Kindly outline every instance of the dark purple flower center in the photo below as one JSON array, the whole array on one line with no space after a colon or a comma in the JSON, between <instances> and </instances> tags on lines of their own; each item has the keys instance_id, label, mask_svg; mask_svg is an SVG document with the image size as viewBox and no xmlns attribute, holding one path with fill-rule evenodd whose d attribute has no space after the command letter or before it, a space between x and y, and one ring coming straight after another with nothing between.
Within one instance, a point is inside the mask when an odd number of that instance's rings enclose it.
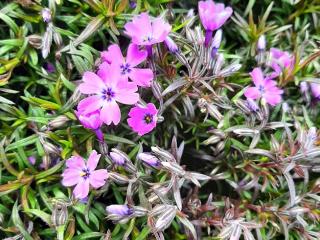
<instances>
[{"instance_id":1,"label":"dark purple flower center","mask_svg":"<svg viewBox=\"0 0 320 240\"><path fill-rule=\"evenodd\" d=\"M87 168L83 168L82 171L81 175L86 181L87 177L88 179L90 175L90 170Z\"/></svg>"},{"instance_id":2,"label":"dark purple flower center","mask_svg":"<svg viewBox=\"0 0 320 240\"><path fill-rule=\"evenodd\" d=\"M264 86L260 85L258 88L258 90L261 92L259 93L264 93L265 91L265 90Z\"/></svg>"},{"instance_id":3,"label":"dark purple flower center","mask_svg":"<svg viewBox=\"0 0 320 240\"><path fill-rule=\"evenodd\" d=\"M110 101L114 98L115 94L111 88L106 88L108 89L104 89L102 92L102 96L103 100L105 100Z\"/></svg>"},{"instance_id":4,"label":"dark purple flower center","mask_svg":"<svg viewBox=\"0 0 320 240\"><path fill-rule=\"evenodd\" d=\"M148 113L144 116L144 120L146 124L149 124L153 122L153 115L149 113Z\"/></svg>"},{"instance_id":5,"label":"dark purple flower center","mask_svg":"<svg viewBox=\"0 0 320 240\"><path fill-rule=\"evenodd\" d=\"M125 64L120 65L121 73L123 75L130 73L131 71L130 65L127 63Z\"/></svg>"}]
</instances>

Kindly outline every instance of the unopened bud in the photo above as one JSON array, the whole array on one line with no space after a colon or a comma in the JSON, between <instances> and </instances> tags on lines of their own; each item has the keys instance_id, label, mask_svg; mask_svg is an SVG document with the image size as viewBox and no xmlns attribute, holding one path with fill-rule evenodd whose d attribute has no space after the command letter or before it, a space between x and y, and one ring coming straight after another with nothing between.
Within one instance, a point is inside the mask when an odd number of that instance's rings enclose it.
<instances>
[{"instance_id":1,"label":"unopened bud","mask_svg":"<svg viewBox=\"0 0 320 240\"><path fill-rule=\"evenodd\" d=\"M43 8L41 12L41 15L43 19L43 21L47 23L51 21L52 20L51 11L49 8Z\"/></svg>"},{"instance_id":2,"label":"unopened bud","mask_svg":"<svg viewBox=\"0 0 320 240\"><path fill-rule=\"evenodd\" d=\"M219 49L221 44L222 38L222 30L220 29L218 30L217 30L214 36L212 41L212 45L210 46L212 46L211 57L214 58L216 57L218 49Z\"/></svg>"},{"instance_id":3,"label":"unopened bud","mask_svg":"<svg viewBox=\"0 0 320 240\"><path fill-rule=\"evenodd\" d=\"M51 217L51 221L53 225L57 227L57 226L64 225L66 223L68 216L68 211L66 205L56 204L53 209L53 211Z\"/></svg>"},{"instance_id":4,"label":"unopened bud","mask_svg":"<svg viewBox=\"0 0 320 240\"><path fill-rule=\"evenodd\" d=\"M111 205L106 207L106 210L109 215L117 215L121 217L126 217L132 215L134 211L133 208L132 208L125 204L126 205Z\"/></svg>"},{"instance_id":5,"label":"unopened bud","mask_svg":"<svg viewBox=\"0 0 320 240\"><path fill-rule=\"evenodd\" d=\"M35 35L30 35L27 37L28 41L29 44L33 47L37 49L40 49L42 45L42 37L38 35L34 34Z\"/></svg>"},{"instance_id":6,"label":"unopened bud","mask_svg":"<svg viewBox=\"0 0 320 240\"><path fill-rule=\"evenodd\" d=\"M168 36L167 36L164 41L167 47L171 53L176 54L179 50L178 46L177 45L173 40L173 39Z\"/></svg>"},{"instance_id":7,"label":"unopened bud","mask_svg":"<svg viewBox=\"0 0 320 240\"><path fill-rule=\"evenodd\" d=\"M300 83L300 92L304 94L308 92L309 88L308 83L304 81Z\"/></svg>"},{"instance_id":8,"label":"unopened bud","mask_svg":"<svg viewBox=\"0 0 320 240\"><path fill-rule=\"evenodd\" d=\"M257 45L258 52L259 51L264 51L266 47L266 40L265 35L261 35L258 40Z\"/></svg>"},{"instance_id":9,"label":"unopened bud","mask_svg":"<svg viewBox=\"0 0 320 240\"><path fill-rule=\"evenodd\" d=\"M52 120L48 123L49 127L54 128L58 128L62 126L68 121L69 121L69 118L64 115L60 115L62 116L59 116Z\"/></svg>"},{"instance_id":10,"label":"unopened bud","mask_svg":"<svg viewBox=\"0 0 320 240\"><path fill-rule=\"evenodd\" d=\"M110 152L110 155L112 162L116 164L117 165L123 166L125 164L126 160L123 156L115 152Z\"/></svg>"},{"instance_id":11,"label":"unopened bud","mask_svg":"<svg viewBox=\"0 0 320 240\"><path fill-rule=\"evenodd\" d=\"M157 167L161 164L160 163L159 159L154 156L154 155L146 153L139 153L136 157L144 163L152 167Z\"/></svg>"}]
</instances>

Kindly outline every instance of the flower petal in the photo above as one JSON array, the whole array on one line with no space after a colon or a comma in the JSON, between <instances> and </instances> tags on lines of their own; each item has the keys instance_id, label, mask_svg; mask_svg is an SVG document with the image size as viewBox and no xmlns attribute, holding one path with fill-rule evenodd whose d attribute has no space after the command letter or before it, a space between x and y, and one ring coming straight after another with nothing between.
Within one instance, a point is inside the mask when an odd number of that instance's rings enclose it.
<instances>
[{"instance_id":1,"label":"flower petal","mask_svg":"<svg viewBox=\"0 0 320 240\"><path fill-rule=\"evenodd\" d=\"M260 97L261 95L259 91L256 87L250 87L245 91L244 95L248 98L252 99L256 99Z\"/></svg>"},{"instance_id":2,"label":"flower petal","mask_svg":"<svg viewBox=\"0 0 320 240\"><path fill-rule=\"evenodd\" d=\"M264 86L264 82L265 82L263 74L261 68L254 68L252 72L250 72L251 77L255 85L256 86L260 86L260 85Z\"/></svg>"},{"instance_id":3,"label":"flower petal","mask_svg":"<svg viewBox=\"0 0 320 240\"><path fill-rule=\"evenodd\" d=\"M89 190L89 180L84 180L82 177L80 181L81 182L79 182L75 188L74 187L73 193L75 197L75 198L80 199L82 199L88 196Z\"/></svg>"},{"instance_id":4,"label":"flower petal","mask_svg":"<svg viewBox=\"0 0 320 240\"><path fill-rule=\"evenodd\" d=\"M80 176L81 170L79 170L67 168L63 173L62 176L63 177L62 181L62 185L66 186L67 187L75 185L81 180L81 174Z\"/></svg>"},{"instance_id":5,"label":"flower petal","mask_svg":"<svg viewBox=\"0 0 320 240\"><path fill-rule=\"evenodd\" d=\"M93 171L90 176L89 178L91 186L94 188L98 188L102 187L105 183L105 181L108 177L108 171L104 169L98 169L100 170Z\"/></svg>"},{"instance_id":6,"label":"flower petal","mask_svg":"<svg viewBox=\"0 0 320 240\"><path fill-rule=\"evenodd\" d=\"M263 97L266 101L269 104L273 106L275 106L281 102L282 100L281 95L279 94L269 93L267 93L263 95Z\"/></svg>"},{"instance_id":7,"label":"flower petal","mask_svg":"<svg viewBox=\"0 0 320 240\"><path fill-rule=\"evenodd\" d=\"M109 125L113 122L116 125L118 125L121 119L121 114L120 109L118 105L115 101L110 101L112 102L106 102L103 107L101 111L100 116L101 120L106 124Z\"/></svg>"},{"instance_id":8,"label":"flower petal","mask_svg":"<svg viewBox=\"0 0 320 240\"><path fill-rule=\"evenodd\" d=\"M84 167L85 169L85 163L82 157L78 156L73 156L67 160L66 163L67 168L82 170Z\"/></svg>"},{"instance_id":9,"label":"flower petal","mask_svg":"<svg viewBox=\"0 0 320 240\"><path fill-rule=\"evenodd\" d=\"M101 156L101 154L96 154L98 153L94 150L93 150L90 155L87 162L87 167L90 171L94 171L94 170L97 166L98 163Z\"/></svg>"},{"instance_id":10,"label":"flower petal","mask_svg":"<svg viewBox=\"0 0 320 240\"><path fill-rule=\"evenodd\" d=\"M115 44L112 44L112 45L108 47L108 50L101 53L102 59L108 63L113 63L118 65L124 63L124 58L123 56L120 48L119 45Z\"/></svg>"},{"instance_id":11,"label":"flower petal","mask_svg":"<svg viewBox=\"0 0 320 240\"><path fill-rule=\"evenodd\" d=\"M139 50L139 49L138 45L131 43L128 48L127 53L126 62L132 67L134 67L146 60L147 56L147 51L143 50Z\"/></svg>"},{"instance_id":12,"label":"flower petal","mask_svg":"<svg viewBox=\"0 0 320 240\"><path fill-rule=\"evenodd\" d=\"M81 106L82 114L86 114L91 113L101 108L103 104L103 101L101 97L97 95L93 95L95 96L90 96L80 101L79 105Z\"/></svg>"},{"instance_id":13,"label":"flower petal","mask_svg":"<svg viewBox=\"0 0 320 240\"><path fill-rule=\"evenodd\" d=\"M144 87L150 87L153 79L154 78L153 73L151 69L147 69L133 68L129 75L129 78L133 81L139 86Z\"/></svg>"},{"instance_id":14,"label":"flower petal","mask_svg":"<svg viewBox=\"0 0 320 240\"><path fill-rule=\"evenodd\" d=\"M80 92L84 94L93 94L101 92L101 91L104 87L104 84L102 80L99 76L92 72L85 72L82 79L83 81L84 82L80 84L79 87Z\"/></svg>"}]
</instances>

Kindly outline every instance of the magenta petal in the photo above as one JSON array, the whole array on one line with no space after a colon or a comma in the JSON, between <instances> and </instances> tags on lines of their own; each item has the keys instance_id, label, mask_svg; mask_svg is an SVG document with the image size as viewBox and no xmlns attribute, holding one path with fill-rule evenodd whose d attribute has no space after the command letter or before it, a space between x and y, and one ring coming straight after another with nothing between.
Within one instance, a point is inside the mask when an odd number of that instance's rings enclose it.
<instances>
[{"instance_id":1,"label":"magenta petal","mask_svg":"<svg viewBox=\"0 0 320 240\"><path fill-rule=\"evenodd\" d=\"M124 63L124 58L123 56L120 48L119 45L115 44L109 46L107 52L103 55L104 57L104 59L106 59L108 63L112 63L118 65Z\"/></svg>"},{"instance_id":2,"label":"magenta petal","mask_svg":"<svg viewBox=\"0 0 320 240\"><path fill-rule=\"evenodd\" d=\"M99 169L101 170L96 170L92 172L89 178L91 186L94 188L98 188L102 187L105 183L105 181L108 177L108 171L104 169Z\"/></svg>"},{"instance_id":3,"label":"magenta petal","mask_svg":"<svg viewBox=\"0 0 320 240\"><path fill-rule=\"evenodd\" d=\"M121 92L123 93L119 94L115 97L116 101L117 101L123 104L131 105L137 103L139 99L139 95L138 93L126 92Z\"/></svg>"},{"instance_id":4,"label":"magenta petal","mask_svg":"<svg viewBox=\"0 0 320 240\"><path fill-rule=\"evenodd\" d=\"M146 60L147 56L147 51L143 50L139 50L139 49L138 45L134 44L131 43L128 48L126 60L127 63L130 64L131 67L134 67Z\"/></svg>"},{"instance_id":5,"label":"magenta petal","mask_svg":"<svg viewBox=\"0 0 320 240\"><path fill-rule=\"evenodd\" d=\"M83 83L80 84L79 87L80 92L84 94L94 94L100 92L104 85L103 81L101 80L99 76L92 72L85 72L82 79L83 79Z\"/></svg>"},{"instance_id":6,"label":"magenta petal","mask_svg":"<svg viewBox=\"0 0 320 240\"><path fill-rule=\"evenodd\" d=\"M118 125L120 121L121 117L121 113L118 104L114 101L105 103L102 109L100 115L101 120L106 124L109 125L113 122L116 125Z\"/></svg>"},{"instance_id":7,"label":"magenta petal","mask_svg":"<svg viewBox=\"0 0 320 240\"><path fill-rule=\"evenodd\" d=\"M263 95L263 98L265 98L266 102L271 105L274 106L278 104L282 101L281 95L277 94L269 93L267 93Z\"/></svg>"},{"instance_id":8,"label":"magenta petal","mask_svg":"<svg viewBox=\"0 0 320 240\"><path fill-rule=\"evenodd\" d=\"M256 99L260 97L261 95L259 91L256 87L250 87L247 89L246 90L244 94L247 98L254 99Z\"/></svg>"},{"instance_id":9,"label":"magenta petal","mask_svg":"<svg viewBox=\"0 0 320 240\"><path fill-rule=\"evenodd\" d=\"M150 87L151 85L151 83L154 77L153 73L151 69L146 69L134 68L129 75L129 78L133 81L139 86L144 87Z\"/></svg>"},{"instance_id":10,"label":"magenta petal","mask_svg":"<svg viewBox=\"0 0 320 240\"><path fill-rule=\"evenodd\" d=\"M87 162L87 168L91 171L92 171L96 168L99 161L101 155L99 154L97 154L97 153L94 149L91 153Z\"/></svg>"},{"instance_id":11,"label":"magenta petal","mask_svg":"<svg viewBox=\"0 0 320 240\"><path fill-rule=\"evenodd\" d=\"M81 178L81 170L74 169L70 169L68 168L63 172L62 177L63 177L62 181L62 185L66 186L67 187L72 186L77 184Z\"/></svg>"},{"instance_id":12,"label":"magenta petal","mask_svg":"<svg viewBox=\"0 0 320 240\"><path fill-rule=\"evenodd\" d=\"M80 101L79 105L84 109L82 113L85 114L87 114L95 111L101 108L101 107L103 103L102 98L96 95L92 96L90 96Z\"/></svg>"},{"instance_id":13,"label":"magenta petal","mask_svg":"<svg viewBox=\"0 0 320 240\"><path fill-rule=\"evenodd\" d=\"M78 199L82 199L88 196L89 190L89 180L85 180L82 178L78 184L76 186L73 191L74 196Z\"/></svg>"},{"instance_id":14,"label":"magenta petal","mask_svg":"<svg viewBox=\"0 0 320 240\"><path fill-rule=\"evenodd\" d=\"M254 68L252 72L250 72L250 74L255 85L257 86L264 85L264 78L261 68Z\"/></svg>"}]
</instances>

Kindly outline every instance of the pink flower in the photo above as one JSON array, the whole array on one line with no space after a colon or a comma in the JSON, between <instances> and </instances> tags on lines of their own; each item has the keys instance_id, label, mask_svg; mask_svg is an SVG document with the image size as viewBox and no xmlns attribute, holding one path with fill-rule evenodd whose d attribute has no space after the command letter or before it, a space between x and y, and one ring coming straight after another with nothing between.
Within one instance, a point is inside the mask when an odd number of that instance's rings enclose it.
<instances>
[{"instance_id":1,"label":"pink flower","mask_svg":"<svg viewBox=\"0 0 320 240\"><path fill-rule=\"evenodd\" d=\"M281 95L284 91L276 87L276 82L267 78L264 78L261 68L255 68L250 74L253 81L255 85L255 87L250 87L246 90L244 94L247 98L252 99L257 99L261 97L265 99L267 103L268 103L273 106L274 106L281 102Z\"/></svg>"},{"instance_id":2,"label":"pink flower","mask_svg":"<svg viewBox=\"0 0 320 240\"><path fill-rule=\"evenodd\" d=\"M129 45L126 58L123 57L120 47L116 44L112 44L114 45L109 46L108 50L101 53L101 56L103 60L112 65L111 67L121 75L129 78L139 86L146 87L150 87L151 83L153 79L153 73L151 69L146 69L136 68L136 66L145 61L148 55L146 51L140 51L136 44L131 44Z\"/></svg>"},{"instance_id":3,"label":"pink flower","mask_svg":"<svg viewBox=\"0 0 320 240\"><path fill-rule=\"evenodd\" d=\"M233 11L231 7L226 7L225 9L225 5L221 3L215 3L211 0L206 0L208 1L199 1L198 5L198 9L200 17L202 24L206 30L206 36L205 45L208 46L211 40L213 31L219 29L227 20L232 15Z\"/></svg>"},{"instance_id":4,"label":"pink flower","mask_svg":"<svg viewBox=\"0 0 320 240\"><path fill-rule=\"evenodd\" d=\"M158 111L153 103L148 103L146 107L138 106L134 107L130 110L129 115L130 118L127 120L129 125L132 129L132 130L136 132L141 136L152 131L156 126L157 116Z\"/></svg>"},{"instance_id":5,"label":"pink flower","mask_svg":"<svg viewBox=\"0 0 320 240\"><path fill-rule=\"evenodd\" d=\"M105 183L105 182L108 177L108 170L104 169L95 170L99 161L101 155L94 150L90 155L88 160L86 164L82 157L78 156L73 156L67 160L66 164L67 168L64 171L62 175L63 179L62 180L62 184L67 187L76 185L73 191L74 196L78 199L82 199L88 196L90 185L95 189L102 187Z\"/></svg>"},{"instance_id":6,"label":"pink flower","mask_svg":"<svg viewBox=\"0 0 320 240\"><path fill-rule=\"evenodd\" d=\"M139 97L136 84L129 82L121 76L120 76L116 70L106 63L102 63L99 70L97 74L90 72L85 72L83 76L83 83L79 85L80 91L84 94L89 94L92 95L82 100L80 103L84 110L83 110L82 114L86 114L94 112L101 109L100 114L100 119L109 126L112 122L116 125L120 123L121 115L120 109L117 102L130 105L134 104L138 101Z\"/></svg>"},{"instance_id":7,"label":"pink flower","mask_svg":"<svg viewBox=\"0 0 320 240\"><path fill-rule=\"evenodd\" d=\"M295 63L295 58L289 53L276 48L271 48L270 51L271 57L271 61L270 65L274 72L271 76L273 78L279 76L283 71L283 70L287 69L288 73L291 73L294 67Z\"/></svg>"},{"instance_id":8,"label":"pink flower","mask_svg":"<svg viewBox=\"0 0 320 240\"><path fill-rule=\"evenodd\" d=\"M142 13L139 15L134 17L131 22L125 24L124 29L125 27L125 33L131 37L134 44L141 45L149 46L158 43L163 42L168 35L171 30L171 25L167 23L160 17L153 19L146 13Z\"/></svg>"}]
</instances>

